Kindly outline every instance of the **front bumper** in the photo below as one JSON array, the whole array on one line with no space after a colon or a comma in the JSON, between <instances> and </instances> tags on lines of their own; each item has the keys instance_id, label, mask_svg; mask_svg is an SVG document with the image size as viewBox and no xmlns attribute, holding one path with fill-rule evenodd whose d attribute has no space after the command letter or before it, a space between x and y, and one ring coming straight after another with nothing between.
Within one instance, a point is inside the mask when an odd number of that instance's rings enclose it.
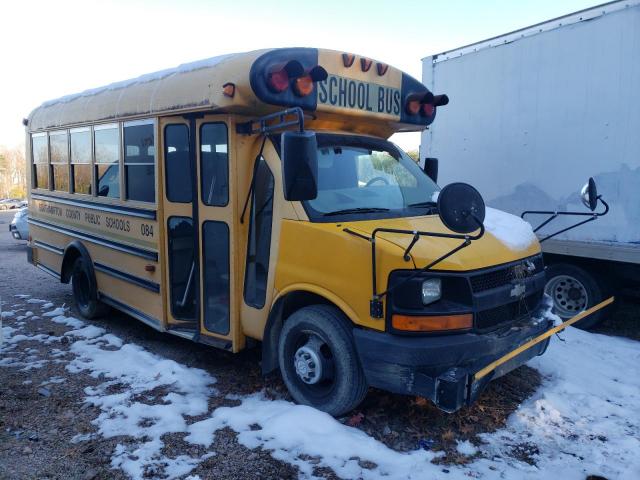
<instances>
[{"instance_id":1,"label":"front bumper","mask_svg":"<svg viewBox=\"0 0 640 480\"><path fill-rule=\"evenodd\" d=\"M544 310L539 310L529 318L523 319L503 329L489 333L470 333L434 336L411 337L358 329L354 330L355 344L369 385L396 393L422 396L430 399L441 409L447 412L453 412L474 402L490 381L503 375L523 364L533 357L543 354L550 340L544 341L526 350L478 381L473 381L473 375L482 368L552 327L554 322L544 317Z\"/></svg>"}]
</instances>

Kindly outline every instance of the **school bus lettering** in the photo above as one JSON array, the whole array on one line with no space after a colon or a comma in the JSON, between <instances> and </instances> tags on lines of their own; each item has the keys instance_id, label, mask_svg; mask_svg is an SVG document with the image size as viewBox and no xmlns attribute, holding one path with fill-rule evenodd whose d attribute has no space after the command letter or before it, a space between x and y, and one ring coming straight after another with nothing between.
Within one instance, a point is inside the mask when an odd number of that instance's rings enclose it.
<instances>
[{"instance_id":1,"label":"school bus lettering","mask_svg":"<svg viewBox=\"0 0 640 480\"><path fill-rule=\"evenodd\" d=\"M38 210L49 215L52 215L62 217L62 209L56 206L51 205L43 203L39 203L38 206Z\"/></svg>"},{"instance_id":2,"label":"school bus lettering","mask_svg":"<svg viewBox=\"0 0 640 480\"><path fill-rule=\"evenodd\" d=\"M90 224L97 225L97 226L101 225L101 215L99 214L89 213L85 213L84 216L85 221Z\"/></svg>"},{"instance_id":3,"label":"school bus lettering","mask_svg":"<svg viewBox=\"0 0 640 480\"><path fill-rule=\"evenodd\" d=\"M74 209L70 209L69 208L65 209L65 216L67 219L76 220L80 220L81 215L79 211Z\"/></svg>"},{"instance_id":4,"label":"school bus lettering","mask_svg":"<svg viewBox=\"0 0 640 480\"><path fill-rule=\"evenodd\" d=\"M106 227L110 229L117 230L125 232L130 232L130 221L119 218L115 218L108 215L105 219L105 223Z\"/></svg>"},{"instance_id":5,"label":"school bus lettering","mask_svg":"<svg viewBox=\"0 0 640 480\"><path fill-rule=\"evenodd\" d=\"M295 48L232 54L137 79L48 102L31 113L27 122L31 249L45 249L31 256L32 262L67 282L72 277L76 304L84 317L100 316L107 302L157 329L237 353L261 341L263 373L279 370L294 400L339 416L358 406L369 386L429 398L441 409L452 412L473 401L486 385L473 377L483 367L551 327L552 321L533 321L542 305L545 271L537 239L516 249L484 229L484 203L475 190L461 183L442 189L404 152L386 139L398 131L424 131L448 100L401 71L371 59L321 49ZM56 170L67 190L57 190L49 174L49 135L67 139L69 152L80 129L93 142L85 164ZM509 362L512 367L545 350L546 342L539 342ZM518 278L518 298L511 296L513 278Z\"/></svg>"},{"instance_id":6,"label":"school bus lettering","mask_svg":"<svg viewBox=\"0 0 640 480\"><path fill-rule=\"evenodd\" d=\"M146 224L142 223L140 227L140 231L143 236L153 236L153 225Z\"/></svg>"},{"instance_id":7,"label":"school bus lettering","mask_svg":"<svg viewBox=\"0 0 640 480\"><path fill-rule=\"evenodd\" d=\"M333 75L329 75L326 80L318 82L318 103L345 108L361 110L376 113L381 113L393 115L400 115L400 101L401 95L399 89L384 86L373 83L362 82L358 80L345 78Z\"/></svg>"}]
</instances>

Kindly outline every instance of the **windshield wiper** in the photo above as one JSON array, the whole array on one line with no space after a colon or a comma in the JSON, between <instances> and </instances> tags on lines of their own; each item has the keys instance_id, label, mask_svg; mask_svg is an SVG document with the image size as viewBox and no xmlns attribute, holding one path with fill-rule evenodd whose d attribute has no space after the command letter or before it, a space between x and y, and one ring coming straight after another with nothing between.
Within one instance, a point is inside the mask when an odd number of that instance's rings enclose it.
<instances>
[{"instance_id":1,"label":"windshield wiper","mask_svg":"<svg viewBox=\"0 0 640 480\"><path fill-rule=\"evenodd\" d=\"M324 213L323 216L332 216L345 214L360 213L366 213L385 212L390 210L388 208L374 207L357 207L359 208L354 208L338 210L330 212Z\"/></svg>"},{"instance_id":2,"label":"windshield wiper","mask_svg":"<svg viewBox=\"0 0 640 480\"><path fill-rule=\"evenodd\" d=\"M437 207L437 202L431 201L422 201L424 202L419 202L406 205L409 207Z\"/></svg>"}]
</instances>

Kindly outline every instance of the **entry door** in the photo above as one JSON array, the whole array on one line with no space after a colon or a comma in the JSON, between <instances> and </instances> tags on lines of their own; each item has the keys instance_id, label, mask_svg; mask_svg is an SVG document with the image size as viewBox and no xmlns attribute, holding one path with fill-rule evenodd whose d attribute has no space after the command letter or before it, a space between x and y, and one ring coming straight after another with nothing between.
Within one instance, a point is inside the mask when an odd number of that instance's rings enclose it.
<instances>
[{"instance_id":1,"label":"entry door","mask_svg":"<svg viewBox=\"0 0 640 480\"><path fill-rule=\"evenodd\" d=\"M200 314L201 340L205 336L232 341L224 344L230 347L237 332L235 292L234 249L234 226L233 213L235 209L234 170L230 168L233 149L230 143L232 128L232 124L225 118L218 116L206 116L196 121L198 187L198 215L200 266Z\"/></svg>"},{"instance_id":2,"label":"entry door","mask_svg":"<svg viewBox=\"0 0 640 480\"><path fill-rule=\"evenodd\" d=\"M160 124L161 146L161 165L164 182L163 195L163 221L166 229L165 250L166 265L165 272L165 283L168 287L167 296L167 317L168 327L172 329L195 331L198 326L198 261L197 238L193 215L193 181L192 170L195 166L193 141L189 122L182 117L161 118Z\"/></svg>"}]
</instances>

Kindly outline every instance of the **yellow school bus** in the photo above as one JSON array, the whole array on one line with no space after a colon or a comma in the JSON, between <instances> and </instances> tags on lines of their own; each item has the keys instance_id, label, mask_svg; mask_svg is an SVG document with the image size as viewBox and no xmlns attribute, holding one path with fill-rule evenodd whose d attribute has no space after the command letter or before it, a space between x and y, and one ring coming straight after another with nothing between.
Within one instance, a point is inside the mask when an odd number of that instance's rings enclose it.
<instances>
[{"instance_id":1,"label":"yellow school bus","mask_svg":"<svg viewBox=\"0 0 640 480\"><path fill-rule=\"evenodd\" d=\"M548 342L540 342L478 380L472 375L497 358L550 328L550 320L535 318L543 296L544 268L537 240L515 248L485 229L483 200L473 188L460 183L439 188L434 160L428 160L424 171L388 139L395 132L424 130L448 102L446 95L435 95L414 78L384 63L354 54L311 48L283 48L220 56L46 102L26 118L30 224L29 261L65 283L71 283L76 306L87 319L103 315L112 306L155 329L233 352L261 345L263 373L279 371L294 400L339 416L359 405L370 386L429 398L444 411L454 411L477 398L486 383L545 351Z\"/></svg>"}]
</instances>

